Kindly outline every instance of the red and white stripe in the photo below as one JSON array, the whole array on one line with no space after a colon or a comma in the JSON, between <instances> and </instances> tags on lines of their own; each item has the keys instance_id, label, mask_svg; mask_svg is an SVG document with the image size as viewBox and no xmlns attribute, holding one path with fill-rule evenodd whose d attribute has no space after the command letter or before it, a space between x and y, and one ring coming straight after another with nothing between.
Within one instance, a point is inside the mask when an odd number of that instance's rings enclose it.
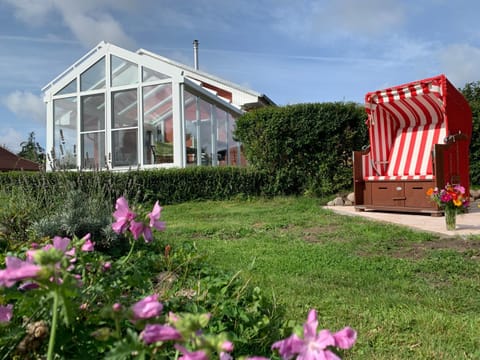
<instances>
[{"instance_id":1,"label":"red and white stripe","mask_svg":"<svg viewBox=\"0 0 480 360\"><path fill-rule=\"evenodd\" d=\"M443 142L446 135L444 116L444 106L442 94L442 88L437 78L432 81L416 83L367 94L366 110L368 114L369 131L371 144L370 153L364 156L362 163L364 178L370 180L426 179L433 179L433 174L431 153L435 144Z\"/></svg>"}]
</instances>

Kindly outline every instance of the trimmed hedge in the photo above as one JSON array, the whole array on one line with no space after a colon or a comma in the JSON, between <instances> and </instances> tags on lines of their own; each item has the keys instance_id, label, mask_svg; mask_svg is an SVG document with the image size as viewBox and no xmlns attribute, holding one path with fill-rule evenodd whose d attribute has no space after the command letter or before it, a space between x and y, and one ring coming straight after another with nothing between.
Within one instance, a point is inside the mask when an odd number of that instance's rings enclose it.
<instances>
[{"instance_id":1,"label":"trimmed hedge","mask_svg":"<svg viewBox=\"0 0 480 360\"><path fill-rule=\"evenodd\" d=\"M124 195L129 199L140 202L152 202L158 200L163 205L199 200L218 200L227 199L238 196L254 196L263 195L266 187L267 176L263 173L250 168L226 167L194 167L183 169L168 169L140 170L124 172L99 171L93 172L42 172L38 173L28 172L16 172L0 173L0 186L7 187L14 185L22 185L26 191L44 192L44 198L48 200L50 196L54 197L60 193L65 193L72 189L78 189L86 193L91 193L93 189L103 189L104 192L109 193L112 200Z\"/></svg>"},{"instance_id":2,"label":"trimmed hedge","mask_svg":"<svg viewBox=\"0 0 480 360\"><path fill-rule=\"evenodd\" d=\"M291 105L283 107L268 107L249 112L241 116L236 123L235 137L243 143L246 158L253 167L267 172L272 193L298 194L311 193L318 195L329 195L352 187L352 152L360 149L368 143L367 129L365 125L366 113L363 106L352 103L336 102L338 103L319 103Z\"/></svg>"}]
</instances>

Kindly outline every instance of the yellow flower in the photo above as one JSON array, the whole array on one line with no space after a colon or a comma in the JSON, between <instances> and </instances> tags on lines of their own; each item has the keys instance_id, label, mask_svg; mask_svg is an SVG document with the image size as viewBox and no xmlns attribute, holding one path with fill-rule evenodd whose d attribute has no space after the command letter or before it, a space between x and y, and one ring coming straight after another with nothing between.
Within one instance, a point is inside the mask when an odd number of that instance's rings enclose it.
<instances>
[{"instance_id":1,"label":"yellow flower","mask_svg":"<svg viewBox=\"0 0 480 360\"><path fill-rule=\"evenodd\" d=\"M462 201L459 199L453 199L453 204L458 207L462 206Z\"/></svg>"}]
</instances>

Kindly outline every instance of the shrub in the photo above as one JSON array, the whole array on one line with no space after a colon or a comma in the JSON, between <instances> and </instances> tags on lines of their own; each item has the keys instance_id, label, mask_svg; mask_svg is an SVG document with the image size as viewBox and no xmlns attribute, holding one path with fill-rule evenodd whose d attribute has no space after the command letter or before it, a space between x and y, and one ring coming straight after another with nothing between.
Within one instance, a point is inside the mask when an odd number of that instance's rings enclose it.
<instances>
[{"instance_id":1,"label":"shrub","mask_svg":"<svg viewBox=\"0 0 480 360\"><path fill-rule=\"evenodd\" d=\"M268 182L270 193L298 194L311 192L317 195L328 195L352 186L352 151L357 150L367 143L367 129L364 123L366 116L364 108L352 103L319 103L317 104L301 104L282 107L271 107L259 109L245 114L237 120L236 138L244 144L246 158L255 169L264 170L269 177Z\"/></svg>"}]
</instances>

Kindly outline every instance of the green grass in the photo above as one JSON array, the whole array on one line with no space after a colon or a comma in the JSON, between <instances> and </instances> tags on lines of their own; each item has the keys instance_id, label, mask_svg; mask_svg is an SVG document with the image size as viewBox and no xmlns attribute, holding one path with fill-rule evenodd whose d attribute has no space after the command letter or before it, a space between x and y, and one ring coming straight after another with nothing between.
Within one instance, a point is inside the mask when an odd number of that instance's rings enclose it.
<instances>
[{"instance_id":1,"label":"green grass","mask_svg":"<svg viewBox=\"0 0 480 360\"><path fill-rule=\"evenodd\" d=\"M165 207L161 218L168 222L165 236L173 245L183 242L194 242L201 253L205 255L205 264L234 272L239 271L275 299L276 303L286 309L286 321L303 322L309 309L317 308L320 326L335 331L347 325L358 330L358 341L354 348L343 355L343 359L480 359L480 261L475 247L464 252L448 248L449 242L466 241L461 238L446 240L436 235L414 231L404 227L383 224L356 217L342 216L323 209L319 200L310 198L276 198L232 201L188 203ZM479 239L471 238L468 242L478 245Z\"/></svg>"}]
</instances>

